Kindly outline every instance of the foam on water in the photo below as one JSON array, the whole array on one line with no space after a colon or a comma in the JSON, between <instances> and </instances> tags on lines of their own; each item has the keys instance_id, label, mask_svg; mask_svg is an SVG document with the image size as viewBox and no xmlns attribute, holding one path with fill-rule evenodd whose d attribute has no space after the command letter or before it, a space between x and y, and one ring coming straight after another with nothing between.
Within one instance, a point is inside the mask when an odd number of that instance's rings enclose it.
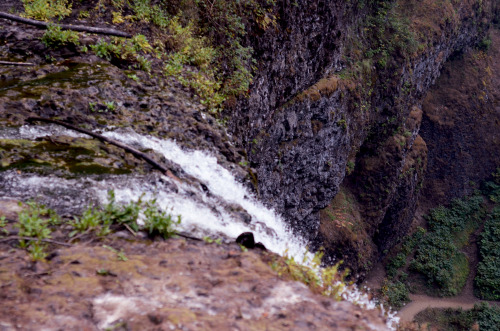
<instances>
[{"instance_id":1,"label":"foam on water","mask_svg":"<svg viewBox=\"0 0 500 331\"><path fill-rule=\"evenodd\" d=\"M269 249L279 254L283 254L287 248L290 255L300 259L306 253L305 242L285 226L285 222L272 210L266 207L251 195L242 184L236 181L233 175L226 169L218 164L216 157L203 151L196 150L186 151L182 149L174 141L161 139L154 137L140 135L134 132L118 133L120 132L103 132L104 136L132 145L137 145L147 149L151 149L162 155L167 159L178 164L188 174L202 181L207 186L211 193L218 196L227 202L239 204L252 216L252 220L260 222L272 230L275 234L259 231L259 225L255 230L245 229L239 224L235 229L233 222L221 220L224 224L224 232L229 236L235 237L245 231L253 231L257 241L261 242ZM195 215L203 219L205 214ZM185 212L189 212L188 208L183 208ZM188 216L182 213L183 217ZM205 222L204 224L213 222Z\"/></svg>"},{"instance_id":2,"label":"foam on water","mask_svg":"<svg viewBox=\"0 0 500 331\"><path fill-rule=\"evenodd\" d=\"M300 261L307 252L305 241L287 228L284 221L273 210L266 207L253 196L241 183L237 182L232 174L226 169L218 164L216 157L204 151L194 150L184 151L176 142L169 140L163 140L155 137L140 135L131 130L121 132L113 131L101 133L107 137L131 145L146 149L151 149L173 162L178 164L186 173L198 179L207 186L211 194L230 204L238 204L246 210L252 217L252 222L248 225L241 222L235 222L231 215L218 205L216 199L211 198L186 184L178 185L179 190L178 194L162 189L161 184L153 183L144 183L139 180L128 180L126 186L120 184L116 182L106 180L95 183L96 194L100 197L100 201L105 201L108 188L114 188L117 201L124 202L136 200L144 193L147 198L156 198L159 205L174 215L181 215L182 219L181 228L188 230L192 228L201 228L216 235L222 233L229 237L236 238L239 234L249 231L253 232L256 240L261 242L269 249L279 254L286 253ZM0 133L0 138L11 138L35 139L39 137L54 135L64 135L74 137L90 137L56 125L46 126L23 126L18 130L5 130ZM198 201L188 198L190 190L196 190Z\"/></svg>"},{"instance_id":3,"label":"foam on water","mask_svg":"<svg viewBox=\"0 0 500 331\"><path fill-rule=\"evenodd\" d=\"M149 182L139 176L129 176L125 179L113 179L99 180L85 179L90 183L87 188L92 196L97 196L102 203L106 202L107 192L111 187L115 192L116 200L120 202L136 201L143 194L145 199L155 198L159 206L173 215L182 215L181 230L189 232L201 230L216 237L221 234L234 239L240 234L249 231L253 232L256 240L261 242L269 249L279 254L286 253L297 261L302 261L303 256L308 254L305 241L292 232L276 212L266 207L247 190L242 183L237 182L231 172L218 164L216 157L205 151L193 150L185 150L172 140L164 140L154 137L141 135L131 130L102 132L104 136L127 144L153 150L172 162L176 163L188 174L198 179L208 187L210 195L185 183L177 184L177 190L173 191L165 185L170 179L162 175L156 176L157 181ZM89 137L53 124L47 126L24 126L18 129L8 129L0 132L0 138L9 139L19 138L32 139L49 135L65 135L75 137ZM33 175L29 178L25 178L17 184L22 189L23 185L46 187L57 186L71 188L79 180ZM375 303L368 298L367 294L355 288L346 288L341 297L368 309L375 309ZM232 204L240 204L252 217L250 224L238 221L220 205L220 200ZM388 312L388 327L398 324L394 313Z\"/></svg>"}]
</instances>

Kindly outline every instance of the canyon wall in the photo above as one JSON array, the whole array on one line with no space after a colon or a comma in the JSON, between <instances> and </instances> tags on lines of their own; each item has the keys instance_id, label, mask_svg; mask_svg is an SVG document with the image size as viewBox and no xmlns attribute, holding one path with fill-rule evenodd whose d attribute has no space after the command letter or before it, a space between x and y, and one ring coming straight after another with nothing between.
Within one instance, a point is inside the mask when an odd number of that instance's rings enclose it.
<instances>
[{"instance_id":1,"label":"canyon wall","mask_svg":"<svg viewBox=\"0 0 500 331\"><path fill-rule=\"evenodd\" d=\"M345 259L347 265L361 274L370 268L372 263L406 234L412 221L423 179L427 158L426 142L419 136L422 114L422 99L439 75L444 63L453 54L462 52L483 38L493 16L493 4L489 1L471 1L437 6L431 1L414 2L402 0L391 6L385 2L297 1L293 4L283 0L277 4L279 14L277 24L263 33L251 35L250 41L255 50L258 68L248 99L241 101L232 112L230 127L245 148L258 179L258 193L263 200L284 215L293 228L310 240L314 248L325 247L327 256ZM342 203L348 206L336 214L321 212L331 205L341 187L349 198ZM401 42L393 38L405 37L409 33L408 40ZM399 30L401 25L407 25L408 30ZM379 35L381 30L393 36Z\"/></svg>"}]
</instances>

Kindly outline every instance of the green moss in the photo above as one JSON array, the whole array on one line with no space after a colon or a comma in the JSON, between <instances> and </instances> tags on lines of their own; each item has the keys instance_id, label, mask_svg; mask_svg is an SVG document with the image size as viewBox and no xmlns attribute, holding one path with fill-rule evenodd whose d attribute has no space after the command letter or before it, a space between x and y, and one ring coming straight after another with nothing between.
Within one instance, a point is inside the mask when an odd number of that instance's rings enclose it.
<instances>
[{"instance_id":1,"label":"green moss","mask_svg":"<svg viewBox=\"0 0 500 331\"><path fill-rule=\"evenodd\" d=\"M0 170L17 169L42 173L49 173L55 170L68 174L101 174L105 173L122 174L129 173L136 168L136 164L129 164L126 160L122 160L120 156L123 152L119 149L110 147L102 148L104 146L97 140L60 136L46 141L36 141L0 139ZM113 154L108 153L107 150L113 150Z\"/></svg>"},{"instance_id":2,"label":"green moss","mask_svg":"<svg viewBox=\"0 0 500 331\"><path fill-rule=\"evenodd\" d=\"M98 66L94 66L82 63L65 67L61 67L63 70L45 75L34 79L22 81L17 79L9 80L0 85L0 97L4 96L8 96L10 100L20 100L24 98L33 99L37 100L46 95L49 90L54 87L61 88L61 86L77 90L87 88L92 85L105 81L109 81L111 78L107 72L106 72L110 65L106 65L102 64ZM12 95L13 92L17 92L15 96Z\"/></svg>"}]
</instances>

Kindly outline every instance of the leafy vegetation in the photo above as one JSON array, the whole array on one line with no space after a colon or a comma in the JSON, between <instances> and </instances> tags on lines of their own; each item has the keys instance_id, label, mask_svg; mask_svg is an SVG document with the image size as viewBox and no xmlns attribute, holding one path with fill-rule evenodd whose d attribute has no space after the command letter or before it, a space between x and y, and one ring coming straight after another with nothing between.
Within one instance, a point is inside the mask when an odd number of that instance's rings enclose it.
<instances>
[{"instance_id":1,"label":"leafy vegetation","mask_svg":"<svg viewBox=\"0 0 500 331\"><path fill-rule=\"evenodd\" d=\"M45 251L46 243L42 240L51 238L52 229L50 229L50 225L55 225L60 223L59 218L54 211L36 203L28 201L26 209L19 213L18 218L18 222L15 226L19 229L18 235L21 237L28 237L36 240L32 240L20 239L19 243L21 248L27 248L33 260L43 259L46 255Z\"/></svg>"},{"instance_id":2,"label":"leafy vegetation","mask_svg":"<svg viewBox=\"0 0 500 331\"><path fill-rule=\"evenodd\" d=\"M7 224L6 218L5 216L1 216L0 219L0 234L7 234L8 232L6 228L5 230L5 228Z\"/></svg>"},{"instance_id":3,"label":"leafy vegetation","mask_svg":"<svg viewBox=\"0 0 500 331\"><path fill-rule=\"evenodd\" d=\"M146 72L150 72L151 68L151 62L142 55L140 54L148 54L153 53L153 49L145 36L140 34L134 36L130 39L115 37L108 42L101 39L95 44L90 46L96 55L102 58L104 58L110 61L121 61L131 63L135 63L135 67Z\"/></svg>"},{"instance_id":4,"label":"leafy vegetation","mask_svg":"<svg viewBox=\"0 0 500 331\"><path fill-rule=\"evenodd\" d=\"M467 257L459 250L467 243L469 236L475 229L478 223L478 219L481 215L483 200L481 196L472 196L474 197L458 200L454 200L449 208L439 207L433 210L427 218L429 230L418 245L416 250L414 259L411 264L411 269L424 275L427 280L428 284L437 288L440 295L456 295L465 284L469 272Z\"/></svg>"},{"instance_id":5,"label":"leafy vegetation","mask_svg":"<svg viewBox=\"0 0 500 331\"><path fill-rule=\"evenodd\" d=\"M386 279L383 284L381 289L381 293L384 297L384 301L388 302L391 307L395 309L400 309L406 304L411 301L409 295L409 291L407 287L403 282L399 281L390 281Z\"/></svg>"},{"instance_id":6,"label":"leafy vegetation","mask_svg":"<svg viewBox=\"0 0 500 331\"><path fill-rule=\"evenodd\" d=\"M426 217L428 230L420 227L411 235L406 237L393 256L386 264L387 277L380 292L382 301L387 303L396 309L400 308L409 301L409 291L423 278L427 286L434 293L444 296L452 296L458 294L465 284L469 273L468 261L465 255L459 250L468 243L469 236L477 227L484 215L482 195L475 195L471 197L454 200L449 207L441 206L431 211Z\"/></svg>"},{"instance_id":7,"label":"leafy vegetation","mask_svg":"<svg viewBox=\"0 0 500 331\"><path fill-rule=\"evenodd\" d=\"M70 223L74 230L70 234L71 237L79 233L89 231L95 231L100 237L110 233L112 225L122 226L136 232L143 228L147 230L153 236L158 235L166 239L175 235L175 226L181 223L181 219L180 215L174 222L171 215L161 210L156 203L156 200L144 202L140 199L136 202L132 202L122 205L116 203L114 191L108 191L108 203L102 207L98 208L90 208L85 211L80 219L76 217ZM141 227L137 222L142 212L144 219L144 226Z\"/></svg>"},{"instance_id":8,"label":"leafy vegetation","mask_svg":"<svg viewBox=\"0 0 500 331\"><path fill-rule=\"evenodd\" d=\"M114 192L108 191L108 204L97 208L89 208L79 217L75 217L71 220L63 221L54 211L36 203L30 202L26 203L27 208L19 213L19 221L15 225L19 230L18 235L23 238L19 239L20 247L28 250L33 260L39 260L46 257L47 243L52 236L54 227L63 225L72 229L68 234L69 238L79 234L95 234L99 236L104 236L123 227L134 233L142 229L148 231L151 236L160 236L166 239L176 235L175 226L181 223L181 219L179 215L175 221L172 216L159 208L155 200L143 202L140 198L137 202L131 202L123 205L116 203ZM0 221L0 227L5 226L5 220L3 217ZM138 219L143 217L144 225L139 225ZM122 254L118 254L118 258L123 259Z\"/></svg>"},{"instance_id":9,"label":"leafy vegetation","mask_svg":"<svg viewBox=\"0 0 500 331\"><path fill-rule=\"evenodd\" d=\"M222 243L222 238L220 238L214 239L209 236L206 236L202 238L204 242L208 243L209 244L216 243L214 244L221 245ZM243 247L245 246L240 246Z\"/></svg>"},{"instance_id":10,"label":"leafy vegetation","mask_svg":"<svg viewBox=\"0 0 500 331\"><path fill-rule=\"evenodd\" d=\"M333 266L321 268L321 262L324 252L317 252L311 260L306 252L301 263L295 261L294 257L289 257L285 251L282 259L275 259L271 264L272 269L277 272L279 276L288 277L296 281L300 281L309 287L313 291L340 301L342 294L347 286L345 279L349 272L347 268L344 272L338 271L342 261Z\"/></svg>"},{"instance_id":11,"label":"leafy vegetation","mask_svg":"<svg viewBox=\"0 0 500 331\"><path fill-rule=\"evenodd\" d=\"M171 237L176 234L175 226L181 223L181 216L179 215L176 220L173 220L171 215L159 209L157 205L155 199L146 203L144 213L145 218L144 222L145 222L144 228L148 230L150 235L158 235L166 239Z\"/></svg>"},{"instance_id":12,"label":"leafy vegetation","mask_svg":"<svg viewBox=\"0 0 500 331\"><path fill-rule=\"evenodd\" d=\"M428 328L437 329L445 331L458 331L481 330L496 331L500 330L500 308L483 303L476 305L470 310L454 309L450 308L444 309L427 309L416 315L415 320L418 324L422 325L423 324L428 326Z\"/></svg>"},{"instance_id":13,"label":"leafy vegetation","mask_svg":"<svg viewBox=\"0 0 500 331\"><path fill-rule=\"evenodd\" d=\"M480 298L488 300L500 300L500 244L499 240L500 236L500 206L497 206L492 212L485 225L484 230L481 236L480 247L480 261L477 268L477 274L475 279L476 293Z\"/></svg>"},{"instance_id":14,"label":"leafy vegetation","mask_svg":"<svg viewBox=\"0 0 500 331\"><path fill-rule=\"evenodd\" d=\"M375 63L381 68L385 68L388 64L397 54L408 55L416 51L418 46L415 37L409 28L410 24L409 20L398 13L397 9L398 3L394 1L378 1L376 14L368 19L367 26L370 32L371 37L370 48L365 55L371 59L375 59Z\"/></svg>"},{"instance_id":15,"label":"leafy vegetation","mask_svg":"<svg viewBox=\"0 0 500 331\"><path fill-rule=\"evenodd\" d=\"M382 294L385 300L395 307L401 302L405 291L419 286L420 278L426 279L426 285L435 293L445 296L457 295L465 283L469 273L468 261L465 255L459 250L468 244L469 236L484 222L484 228L480 238L480 259L475 280L475 294L482 299L491 300L500 300L500 243L498 239L500 235L500 182L500 169L492 175L495 180L483 183L481 195L479 191L473 196L453 201L448 208L441 206L433 210L426 217L428 230L419 227L414 234L405 238L391 259L386 263L387 279L384 285L386 289ZM490 205L485 204L485 196L491 201ZM485 211L488 205L492 211ZM407 275L404 271L412 273Z\"/></svg>"},{"instance_id":16,"label":"leafy vegetation","mask_svg":"<svg viewBox=\"0 0 500 331\"><path fill-rule=\"evenodd\" d=\"M48 47L55 48L72 44L73 45L79 45L79 34L76 32L68 30L62 30L60 26L52 24L50 24L41 39L42 42Z\"/></svg>"},{"instance_id":17,"label":"leafy vegetation","mask_svg":"<svg viewBox=\"0 0 500 331\"><path fill-rule=\"evenodd\" d=\"M97 15L111 11L113 24L120 24L129 21L136 25L145 24L153 31L151 38L155 56L163 62L165 76L174 78L197 95L208 110L215 113L221 110L224 102L234 99L247 93L252 79L253 61L251 48L243 46L248 26L252 25L264 30L276 24L276 18L273 7L275 0L189 0L166 2L153 2L149 0L99 0ZM126 43L123 39L114 39L108 42L103 39L90 47L99 56L109 60L120 61L126 60L138 64L139 69L148 71L151 66L150 60L143 55L131 57L132 52L128 51Z\"/></svg>"},{"instance_id":18,"label":"leafy vegetation","mask_svg":"<svg viewBox=\"0 0 500 331\"><path fill-rule=\"evenodd\" d=\"M98 56L119 65L131 66L150 73L156 57L162 65L164 75L177 80L196 95L209 111L216 113L220 111L226 101L234 103L234 99L247 94L252 80L252 72L254 64L252 48L244 46L248 27L265 30L276 25L275 0L182 0L168 1L136 0L99 0L92 10L79 12L79 19L97 18L104 19L115 25L126 24L147 31L152 44L141 34L131 39L102 37L93 45L83 45L81 51L86 52L89 48ZM72 13L71 1L65 0L23 0L25 11L24 16L42 20L60 19ZM78 35L54 27L44 35L43 42L49 47L57 47L70 44L78 44ZM143 43L138 43L140 37Z\"/></svg>"},{"instance_id":19,"label":"leafy vegetation","mask_svg":"<svg viewBox=\"0 0 500 331\"><path fill-rule=\"evenodd\" d=\"M489 214L485 224L484 229L481 235L480 246L480 261L478 265L475 281L475 285L476 295L483 299L490 300L500 300L500 244L499 240L500 236L500 206L499 202L500 192L500 168L494 175L494 181L488 182L484 185L487 194L495 206Z\"/></svg>"},{"instance_id":20,"label":"leafy vegetation","mask_svg":"<svg viewBox=\"0 0 500 331\"><path fill-rule=\"evenodd\" d=\"M426 231L419 226L413 234L406 237L401 245L400 250L386 265L386 270L387 276L380 291L380 300L385 303L398 310L410 301L409 294L409 288L408 275L404 272L408 267L408 262L418 244L426 234Z\"/></svg>"},{"instance_id":21,"label":"leafy vegetation","mask_svg":"<svg viewBox=\"0 0 500 331\"><path fill-rule=\"evenodd\" d=\"M48 21L49 19L56 18L60 19L71 14L71 5L68 0L22 0L25 10L25 17L39 20Z\"/></svg>"}]
</instances>

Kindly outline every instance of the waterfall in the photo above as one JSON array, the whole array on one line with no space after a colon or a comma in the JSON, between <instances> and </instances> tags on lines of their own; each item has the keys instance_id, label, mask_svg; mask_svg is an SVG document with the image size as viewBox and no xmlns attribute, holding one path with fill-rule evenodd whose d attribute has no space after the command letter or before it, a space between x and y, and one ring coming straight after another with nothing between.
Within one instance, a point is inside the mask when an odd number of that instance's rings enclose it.
<instances>
[{"instance_id":1,"label":"waterfall","mask_svg":"<svg viewBox=\"0 0 500 331\"><path fill-rule=\"evenodd\" d=\"M49 194L48 189L66 191L73 187L79 187L82 196L93 196L102 204L107 202L107 190L114 189L117 202L124 203L135 201L143 194L145 199L156 199L159 206L174 216L180 215L182 220L180 230L201 235L214 237L223 236L234 239L243 232L253 232L256 240L263 243L268 249L279 254L286 252L299 262L307 252L305 241L293 233L277 213L264 205L241 183L237 182L231 172L218 164L216 157L207 152L198 150L184 150L174 141L139 134L130 129L119 129L114 131L101 132L102 135L141 149L150 149L178 166L189 175L196 178L208 188L208 193L195 185L174 182L171 178L157 173L149 176L133 175L110 175L103 179L65 179L52 176L27 175L21 176L12 171L5 173L3 178L16 185L18 191L34 191L38 187L39 193ZM7 128L0 132L0 139L26 139L33 140L41 137L62 135L78 138L91 138L88 136L56 125L36 126L25 125L17 129ZM251 217L251 221L247 223L235 218L233 214L224 209L228 205L241 206ZM174 184L175 190L171 189Z\"/></svg>"},{"instance_id":2,"label":"waterfall","mask_svg":"<svg viewBox=\"0 0 500 331\"><path fill-rule=\"evenodd\" d=\"M230 171L220 165L214 155L205 151L183 149L174 141L139 134L130 129L117 129L112 131L99 132L104 136L138 148L151 150L175 164L187 174L197 179L206 186L207 190L188 182L178 182L156 171L150 174L108 175L101 177L60 178L54 175L45 176L29 173L19 173L13 170L0 172L0 190L14 198L27 200L38 196L46 198L49 205L51 201L57 200L59 205L69 209L76 205L82 206L92 201L102 204L107 203L107 191L113 188L117 202L124 203L137 200L141 196L145 199L155 199L160 207L174 216L180 215L182 220L179 230L200 236L222 237L233 240L243 232L253 232L256 240L261 242L270 250L281 255L285 253L297 261L303 261L304 254L313 257L307 250L306 241L292 232L283 219L273 210L265 206L241 183L236 180ZM78 138L91 138L86 135L56 125L36 126L26 125L19 128L0 128L0 139L24 139L33 140L46 136L68 136ZM367 309L373 309L377 306L364 292L354 288L346 288L342 297ZM240 206L251 216L251 220L242 221L226 208L229 204ZM398 320L393 313L388 313L390 325Z\"/></svg>"}]
</instances>

